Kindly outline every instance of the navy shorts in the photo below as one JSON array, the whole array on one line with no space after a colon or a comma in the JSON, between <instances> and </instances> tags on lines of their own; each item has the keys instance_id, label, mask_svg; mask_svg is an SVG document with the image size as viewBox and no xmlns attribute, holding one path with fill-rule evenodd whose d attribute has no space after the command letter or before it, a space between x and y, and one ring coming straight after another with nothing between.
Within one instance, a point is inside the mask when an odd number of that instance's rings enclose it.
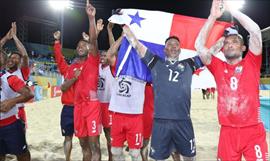
<instances>
[{"instance_id":1,"label":"navy shorts","mask_svg":"<svg viewBox=\"0 0 270 161\"><path fill-rule=\"evenodd\" d=\"M61 119L60 121L62 136L73 136L74 132L74 106L64 105L62 109L61 115Z\"/></svg>"},{"instance_id":2,"label":"navy shorts","mask_svg":"<svg viewBox=\"0 0 270 161\"><path fill-rule=\"evenodd\" d=\"M161 160L169 158L171 153L173 152L177 152L186 157L194 157L196 154L196 148L195 143L194 132L191 120L176 120L158 119L154 119L152 135L151 144L150 155L153 159L160 160Z\"/></svg>"},{"instance_id":3,"label":"navy shorts","mask_svg":"<svg viewBox=\"0 0 270 161\"><path fill-rule=\"evenodd\" d=\"M21 120L18 120L6 126L2 127L0 127L0 155L10 154L17 155L23 154L23 153L27 152L28 148L26 141L25 134L24 125Z\"/></svg>"}]
</instances>

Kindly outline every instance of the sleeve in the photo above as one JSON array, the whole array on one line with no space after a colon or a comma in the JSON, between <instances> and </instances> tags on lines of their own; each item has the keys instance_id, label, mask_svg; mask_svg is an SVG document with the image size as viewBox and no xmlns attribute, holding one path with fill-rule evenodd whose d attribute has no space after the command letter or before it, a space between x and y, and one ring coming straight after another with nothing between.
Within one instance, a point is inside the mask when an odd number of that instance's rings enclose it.
<instances>
[{"instance_id":1,"label":"sleeve","mask_svg":"<svg viewBox=\"0 0 270 161\"><path fill-rule=\"evenodd\" d=\"M58 68L61 74L61 75L65 75L65 74L67 71L69 67L64 58L61 50L61 44L59 43L55 43L54 48L55 61L56 61Z\"/></svg>"},{"instance_id":2,"label":"sleeve","mask_svg":"<svg viewBox=\"0 0 270 161\"><path fill-rule=\"evenodd\" d=\"M25 81L29 79L30 72L30 68L28 67L21 67L21 71L24 81Z\"/></svg>"},{"instance_id":3,"label":"sleeve","mask_svg":"<svg viewBox=\"0 0 270 161\"><path fill-rule=\"evenodd\" d=\"M252 63L250 64L252 64L260 71L261 66L262 62L262 54L258 55L253 54L250 50L249 50L246 55L244 59L245 59L250 62Z\"/></svg>"},{"instance_id":4,"label":"sleeve","mask_svg":"<svg viewBox=\"0 0 270 161\"><path fill-rule=\"evenodd\" d=\"M71 64L65 74L64 76L63 74L64 80L73 78L74 77L74 73L75 67L73 64Z\"/></svg>"},{"instance_id":5,"label":"sleeve","mask_svg":"<svg viewBox=\"0 0 270 161\"><path fill-rule=\"evenodd\" d=\"M12 89L16 92L17 92L23 88L23 87L27 85L23 82L25 81L23 81L16 76L14 75L12 75L7 78L8 82L8 83L11 88Z\"/></svg>"},{"instance_id":6,"label":"sleeve","mask_svg":"<svg viewBox=\"0 0 270 161\"><path fill-rule=\"evenodd\" d=\"M147 51L144 57L140 59L147 65L147 67L150 69L152 69L155 65L159 59L160 58L156 55L155 55L148 50Z\"/></svg>"},{"instance_id":7,"label":"sleeve","mask_svg":"<svg viewBox=\"0 0 270 161\"><path fill-rule=\"evenodd\" d=\"M201 60L199 56L194 56L196 57L189 58L183 61L187 61L187 62L191 68L193 72L200 68L204 66L204 65Z\"/></svg>"},{"instance_id":8,"label":"sleeve","mask_svg":"<svg viewBox=\"0 0 270 161\"><path fill-rule=\"evenodd\" d=\"M210 72L214 75L215 75L216 71L222 69L219 67L222 63L223 65L223 61L218 58L214 56L212 56L211 61L211 63L210 64L206 66Z\"/></svg>"}]
</instances>

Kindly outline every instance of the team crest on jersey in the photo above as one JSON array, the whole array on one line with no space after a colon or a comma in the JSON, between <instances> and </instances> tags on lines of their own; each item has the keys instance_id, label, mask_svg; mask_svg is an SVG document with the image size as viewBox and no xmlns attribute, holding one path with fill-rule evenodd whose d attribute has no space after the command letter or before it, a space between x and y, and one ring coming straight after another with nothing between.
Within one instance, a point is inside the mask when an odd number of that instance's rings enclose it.
<instances>
[{"instance_id":1,"label":"team crest on jersey","mask_svg":"<svg viewBox=\"0 0 270 161\"><path fill-rule=\"evenodd\" d=\"M119 80L118 86L119 84L119 89L117 95L125 97L131 97L130 91L132 83L130 81L126 80L123 78L120 82Z\"/></svg>"},{"instance_id":2,"label":"team crest on jersey","mask_svg":"<svg viewBox=\"0 0 270 161\"><path fill-rule=\"evenodd\" d=\"M241 66L237 66L235 69L235 73L242 73L243 67Z\"/></svg>"},{"instance_id":3,"label":"team crest on jersey","mask_svg":"<svg viewBox=\"0 0 270 161\"><path fill-rule=\"evenodd\" d=\"M105 82L105 78L99 77L98 82L98 90L103 90L106 88L104 86Z\"/></svg>"},{"instance_id":4,"label":"team crest on jersey","mask_svg":"<svg viewBox=\"0 0 270 161\"><path fill-rule=\"evenodd\" d=\"M178 67L179 70L183 72L185 68L185 66L181 63L179 63L177 67Z\"/></svg>"},{"instance_id":5,"label":"team crest on jersey","mask_svg":"<svg viewBox=\"0 0 270 161\"><path fill-rule=\"evenodd\" d=\"M150 152L153 156L155 152L155 149L152 147L150 148Z\"/></svg>"}]
</instances>

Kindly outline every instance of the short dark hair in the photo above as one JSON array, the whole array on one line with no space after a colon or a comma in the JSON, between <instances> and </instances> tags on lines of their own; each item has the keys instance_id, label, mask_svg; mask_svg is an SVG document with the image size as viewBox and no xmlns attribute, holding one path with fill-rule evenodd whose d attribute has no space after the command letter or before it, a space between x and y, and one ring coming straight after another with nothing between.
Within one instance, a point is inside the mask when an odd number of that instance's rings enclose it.
<instances>
[{"instance_id":1,"label":"short dark hair","mask_svg":"<svg viewBox=\"0 0 270 161\"><path fill-rule=\"evenodd\" d=\"M174 39L178 41L180 44L180 41L178 37L173 35L173 36L168 37L165 41L165 45L167 42L168 41L171 39Z\"/></svg>"}]
</instances>

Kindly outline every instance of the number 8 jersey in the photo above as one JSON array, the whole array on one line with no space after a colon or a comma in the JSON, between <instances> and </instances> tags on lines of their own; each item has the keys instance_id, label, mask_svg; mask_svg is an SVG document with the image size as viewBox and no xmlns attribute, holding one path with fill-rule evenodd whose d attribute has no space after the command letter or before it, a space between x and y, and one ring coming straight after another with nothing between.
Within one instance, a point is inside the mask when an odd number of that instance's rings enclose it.
<instances>
[{"instance_id":1,"label":"number 8 jersey","mask_svg":"<svg viewBox=\"0 0 270 161\"><path fill-rule=\"evenodd\" d=\"M231 65L227 63L222 61L214 56L212 56L211 64L207 66L211 73L214 75L217 86L218 96L218 114L219 122L221 125L237 127L243 127L257 124L261 122L260 117L259 87L260 79L260 68L262 59L262 55L256 56L249 50L244 59L235 65Z\"/></svg>"}]
</instances>

